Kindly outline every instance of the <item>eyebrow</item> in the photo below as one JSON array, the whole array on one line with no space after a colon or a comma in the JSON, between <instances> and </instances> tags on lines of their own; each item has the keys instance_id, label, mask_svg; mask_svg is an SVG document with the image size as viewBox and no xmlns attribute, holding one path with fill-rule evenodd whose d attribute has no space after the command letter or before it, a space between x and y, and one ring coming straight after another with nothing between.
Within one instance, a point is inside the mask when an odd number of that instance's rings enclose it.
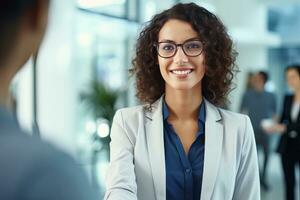
<instances>
[{"instance_id":1,"label":"eyebrow","mask_svg":"<svg viewBox=\"0 0 300 200\"><path fill-rule=\"evenodd\" d=\"M183 43L190 41L196 40L200 40L200 38L198 37L192 37L194 38L190 38L184 41ZM159 44L160 42L164 42L177 43L175 41L166 39L164 39L160 41L159 40Z\"/></svg>"}]
</instances>

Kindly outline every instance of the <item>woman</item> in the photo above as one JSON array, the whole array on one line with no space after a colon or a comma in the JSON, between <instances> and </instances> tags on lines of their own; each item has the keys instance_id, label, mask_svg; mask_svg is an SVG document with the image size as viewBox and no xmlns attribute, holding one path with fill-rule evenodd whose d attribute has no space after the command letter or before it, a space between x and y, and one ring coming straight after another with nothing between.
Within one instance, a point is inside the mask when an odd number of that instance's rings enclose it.
<instances>
[{"instance_id":1,"label":"woman","mask_svg":"<svg viewBox=\"0 0 300 200\"><path fill-rule=\"evenodd\" d=\"M286 68L285 72L288 85L293 91L294 94L285 96L283 105L283 109L280 121L280 124L276 124L276 125L267 129L268 132L278 132L282 134L279 142L278 151L280 153L281 157L282 166L284 174L286 193L286 200L295 200L295 190L294 192L295 185L295 167L297 163L300 164L300 117L299 113L300 105L300 65L291 65Z\"/></svg>"},{"instance_id":2,"label":"woman","mask_svg":"<svg viewBox=\"0 0 300 200\"><path fill-rule=\"evenodd\" d=\"M134 59L132 72L136 76L137 96L145 105L118 110L115 115L111 132L111 160L107 175L107 188L105 199L113 200L117 199L140 200L167 200L232 199L260 199L258 168L256 150L253 132L249 118L243 115L233 113L216 107L224 104L235 70L235 53L232 47L232 43L223 25L215 15L193 3L188 4L179 4L155 16L140 34L137 44L136 55Z\"/></svg>"}]
</instances>

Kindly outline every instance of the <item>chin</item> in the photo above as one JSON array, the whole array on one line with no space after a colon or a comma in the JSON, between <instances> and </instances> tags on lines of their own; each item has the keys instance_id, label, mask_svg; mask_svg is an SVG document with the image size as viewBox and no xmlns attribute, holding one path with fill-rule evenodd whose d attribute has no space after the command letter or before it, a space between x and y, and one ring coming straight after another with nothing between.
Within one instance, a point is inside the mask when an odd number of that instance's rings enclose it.
<instances>
[{"instance_id":1,"label":"chin","mask_svg":"<svg viewBox=\"0 0 300 200\"><path fill-rule=\"evenodd\" d=\"M170 85L170 89L171 88L175 90L190 90L194 89L197 85L197 84L181 83L176 84Z\"/></svg>"}]
</instances>

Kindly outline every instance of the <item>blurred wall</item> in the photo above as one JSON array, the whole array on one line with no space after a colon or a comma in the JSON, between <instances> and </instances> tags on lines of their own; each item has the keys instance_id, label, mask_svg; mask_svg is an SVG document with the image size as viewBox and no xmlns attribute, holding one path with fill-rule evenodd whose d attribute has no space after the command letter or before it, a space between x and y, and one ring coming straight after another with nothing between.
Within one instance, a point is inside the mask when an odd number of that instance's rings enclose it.
<instances>
[{"instance_id":1,"label":"blurred wall","mask_svg":"<svg viewBox=\"0 0 300 200\"><path fill-rule=\"evenodd\" d=\"M76 94L74 81L76 81L76 71L72 69L74 64L73 61L73 52L72 43L74 34L72 33L74 20L75 2L72 0L52 0L49 16L49 21L48 28L38 59L38 121L40 128L42 138L51 142L69 152L74 154L74 126L76 102ZM31 130L32 116L32 62L29 62L24 70L18 76L17 87L19 100L18 101L18 110L21 126L28 130Z\"/></svg>"}]
</instances>

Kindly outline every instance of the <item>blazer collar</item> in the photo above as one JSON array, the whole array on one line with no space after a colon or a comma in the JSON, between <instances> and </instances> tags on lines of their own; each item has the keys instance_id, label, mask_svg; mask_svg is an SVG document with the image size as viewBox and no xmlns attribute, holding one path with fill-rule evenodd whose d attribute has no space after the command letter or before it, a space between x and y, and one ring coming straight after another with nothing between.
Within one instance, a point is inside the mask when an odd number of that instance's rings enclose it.
<instances>
[{"instance_id":1,"label":"blazer collar","mask_svg":"<svg viewBox=\"0 0 300 200\"><path fill-rule=\"evenodd\" d=\"M164 95L154 103L151 111L146 111L145 114L146 120L145 127L147 142L148 151L154 184L156 199L166 199L166 183L165 160L163 124L162 107ZM204 163L202 185L201 199L210 199L212 195L217 175L219 168L222 150L223 136L223 132L222 117L217 107L213 106L208 100L204 99L206 108L205 135L205 148Z\"/></svg>"},{"instance_id":2,"label":"blazer collar","mask_svg":"<svg viewBox=\"0 0 300 200\"><path fill-rule=\"evenodd\" d=\"M152 111L147 111L145 115L147 119L146 120L145 128L146 134L148 151L154 185L156 199L166 199L166 184L165 161L164 141L163 128L163 120L162 111L163 95L160 99L155 102L152 106Z\"/></svg>"},{"instance_id":3,"label":"blazer collar","mask_svg":"<svg viewBox=\"0 0 300 200\"><path fill-rule=\"evenodd\" d=\"M223 142L224 128L222 122L222 117L220 113L219 109L206 100L205 99L206 106L206 110L205 135L205 146L203 175L202 184L201 195L201 199L211 199L213 192L217 176L219 170L222 151Z\"/></svg>"}]
</instances>

